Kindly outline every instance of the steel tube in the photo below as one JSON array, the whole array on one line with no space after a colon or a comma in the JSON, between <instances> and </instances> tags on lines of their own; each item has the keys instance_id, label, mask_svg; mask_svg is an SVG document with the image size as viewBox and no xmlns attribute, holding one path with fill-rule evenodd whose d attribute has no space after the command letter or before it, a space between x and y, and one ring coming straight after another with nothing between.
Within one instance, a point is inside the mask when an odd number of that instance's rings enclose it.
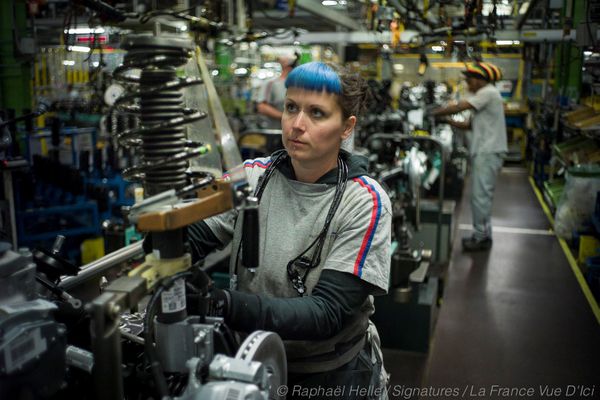
<instances>
[{"instance_id":1,"label":"steel tube","mask_svg":"<svg viewBox=\"0 0 600 400\"><path fill-rule=\"evenodd\" d=\"M67 291L87 281L104 273L111 268L136 256L143 254L142 241L140 241L113 252L97 260L83 266L78 275L65 278L58 286Z\"/></svg>"}]
</instances>

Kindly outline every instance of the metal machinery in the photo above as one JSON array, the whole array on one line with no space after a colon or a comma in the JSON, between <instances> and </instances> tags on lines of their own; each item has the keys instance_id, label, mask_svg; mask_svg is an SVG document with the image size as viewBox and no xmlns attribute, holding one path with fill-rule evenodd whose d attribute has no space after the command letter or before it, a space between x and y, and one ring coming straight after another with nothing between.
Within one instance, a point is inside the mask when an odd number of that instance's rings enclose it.
<instances>
[{"instance_id":1,"label":"metal machinery","mask_svg":"<svg viewBox=\"0 0 600 400\"><path fill-rule=\"evenodd\" d=\"M81 268L71 265L59 256L60 242L51 253L33 253L11 251L8 245L0 248L0 390L0 398L95 398L99 399L148 398L209 399L256 399L281 398L275 390L287 381L286 360L282 341L275 333L259 331L252 333L239 345L221 318L213 316L209 292L211 283L201 263L192 264L187 244L185 227L191 223L236 208L250 220L257 208L246 181L239 153L200 52L188 37L160 33L156 23L154 33L134 34L124 37L122 47L128 51L123 64L114 74L127 90L112 105L113 112L135 115L136 127L115 132L119 145L134 147L142 162L124 172L125 178L143 181L147 198L130 208L129 217L139 230L152 235L152 251L137 265L124 267L125 262L143 255L141 243L133 244ZM197 108L203 102L197 98L200 85L205 85L213 125L206 129L197 124L209 114ZM87 5L117 20L128 18L101 1L85 1ZM258 267L258 256L249 239L243 250L244 266L251 268ZM188 17L191 21L209 30L221 27L203 18ZM221 180L220 157L232 180ZM113 274L109 282L100 278ZM140 16L150 20L152 15Z\"/></svg>"},{"instance_id":2,"label":"metal machinery","mask_svg":"<svg viewBox=\"0 0 600 400\"><path fill-rule=\"evenodd\" d=\"M427 352L439 305L437 305L441 285L437 270L442 260L442 239L444 208L444 185L438 185L437 198L434 208L436 217L433 242L428 241L418 244L412 239L414 230L418 234L423 225L421 221L422 207L421 193L426 185L436 181L444 182L447 152L439 139L427 136L396 134L374 134L369 137L366 144L372 154L371 161L371 169L385 188L390 197L393 213L391 274L389 294L376 298L376 307L378 311L372 318L377 327L384 347L423 352ZM433 249L427 249L425 244L432 245ZM432 163L438 156L439 163ZM390 315L395 315L393 319L385 317Z\"/></svg>"},{"instance_id":3,"label":"metal machinery","mask_svg":"<svg viewBox=\"0 0 600 400\"><path fill-rule=\"evenodd\" d=\"M428 118L426 111L449 100L451 93L447 85L429 81L416 85L405 85L401 88L397 110L392 110L390 98L386 100L387 89L385 83L379 87L372 85L378 109L373 111L367 120L360 139L370 158L370 170L386 188L393 206L393 246L389 295L376 298L377 313L372 318L378 328L384 347L427 353L438 309L438 301L443 285L440 279L440 270L447 259L451 241L453 202L446 200L460 197L466 168L466 153L460 137L447 124L436 124L432 118ZM393 319L384 316L395 315Z\"/></svg>"},{"instance_id":4,"label":"metal machinery","mask_svg":"<svg viewBox=\"0 0 600 400\"><path fill-rule=\"evenodd\" d=\"M417 85L404 84L400 90L397 110L392 110L391 99L388 94L389 86L385 82L381 85L374 82L371 86L372 95L375 99L361 131L358 141L362 147L370 148L373 143L369 139L374 135L383 133L388 134L421 135L430 136L439 141L445 154L445 163L446 173L444 179L437 179L440 173L440 156L434 152L428 152L427 156L428 170L427 176L422 183L423 188L432 196L436 196L438 184L444 183L446 196L453 199L460 198L462 191L467 162L467 152L462 134L456 133L448 124L435 124L433 120L426 117L426 110L434 108L451 100L452 90L444 83L437 83L433 81L427 81ZM379 150L371 148L375 153Z\"/></svg>"}]
</instances>

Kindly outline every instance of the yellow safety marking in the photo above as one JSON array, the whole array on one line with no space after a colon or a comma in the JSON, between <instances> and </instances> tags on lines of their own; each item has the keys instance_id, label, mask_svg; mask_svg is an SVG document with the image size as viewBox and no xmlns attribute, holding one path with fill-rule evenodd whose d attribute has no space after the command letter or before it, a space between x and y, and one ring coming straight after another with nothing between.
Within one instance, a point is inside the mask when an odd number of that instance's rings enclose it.
<instances>
[{"instance_id":1,"label":"yellow safety marking","mask_svg":"<svg viewBox=\"0 0 600 400\"><path fill-rule=\"evenodd\" d=\"M495 58L517 59L523 58L521 57L523 56L519 53L506 53L504 54L482 54L482 58L490 59Z\"/></svg>"},{"instance_id":2,"label":"yellow safety marking","mask_svg":"<svg viewBox=\"0 0 600 400\"><path fill-rule=\"evenodd\" d=\"M591 292L575 259L570 249L565 240L557 236L556 237L563 251L574 274L576 279L580 286L587 300L598 323L600 324L600 308L596 300ZM554 220L543 198L532 177L529 177L529 181L534 192L541 206L552 225L554 225Z\"/></svg>"},{"instance_id":3,"label":"yellow safety marking","mask_svg":"<svg viewBox=\"0 0 600 400\"><path fill-rule=\"evenodd\" d=\"M465 63L463 62L431 62L430 64L432 68L453 68L464 69L465 67Z\"/></svg>"},{"instance_id":4,"label":"yellow safety marking","mask_svg":"<svg viewBox=\"0 0 600 400\"><path fill-rule=\"evenodd\" d=\"M530 175L529 180L529 181L534 192L545 214L552 225L553 227L554 225L554 219L550 211L545 202L541 193L535 184L535 183L532 177Z\"/></svg>"},{"instance_id":5,"label":"yellow safety marking","mask_svg":"<svg viewBox=\"0 0 600 400\"><path fill-rule=\"evenodd\" d=\"M525 63L523 59L521 59L519 63L518 77L516 90L515 91L515 99L517 100L521 100L522 98L523 79L525 71Z\"/></svg>"},{"instance_id":6,"label":"yellow safety marking","mask_svg":"<svg viewBox=\"0 0 600 400\"><path fill-rule=\"evenodd\" d=\"M34 63L34 87L36 88L40 86L40 67L37 60L37 56L36 59Z\"/></svg>"},{"instance_id":7,"label":"yellow safety marking","mask_svg":"<svg viewBox=\"0 0 600 400\"><path fill-rule=\"evenodd\" d=\"M41 59L41 85L44 86L44 87L48 85L47 72L47 64L46 55L42 52Z\"/></svg>"}]
</instances>

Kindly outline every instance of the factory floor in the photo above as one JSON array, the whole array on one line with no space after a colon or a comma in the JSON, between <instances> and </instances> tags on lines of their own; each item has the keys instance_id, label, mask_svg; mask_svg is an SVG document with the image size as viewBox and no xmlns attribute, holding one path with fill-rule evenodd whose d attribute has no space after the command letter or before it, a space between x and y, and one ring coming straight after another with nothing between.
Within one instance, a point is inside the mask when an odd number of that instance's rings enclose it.
<instances>
[{"instance_id":1,"label":"factory floor","mask_svg":"<svg viewBox=\"0 0 600 400\"><path fill-rule=\"evenodd\" d=\"M534 398L600 398L600 326L546 217L531 186L525 168L503 167L497 186L492 218L494 244L490 252L462 253L460 238L470 234L470 208L467 187L456 217L458 224L450 263L446 272L444 295L428 355L384 349L386 368L392 375L390 385L423 388L420 398ZM397 398L419 398L417 394L407 397L408 392L396 391L406 396Z\"/></svg>"}]
</instances>

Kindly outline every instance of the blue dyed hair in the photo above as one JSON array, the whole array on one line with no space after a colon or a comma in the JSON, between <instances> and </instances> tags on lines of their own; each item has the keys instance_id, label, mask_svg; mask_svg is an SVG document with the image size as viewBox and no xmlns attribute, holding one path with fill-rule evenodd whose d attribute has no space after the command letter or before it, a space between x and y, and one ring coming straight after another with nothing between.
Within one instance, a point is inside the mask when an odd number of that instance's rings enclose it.
<instances>
[{"instance_id":1,"label":"blue dyed hair","mask_svg":"<svg viewBox=\"0 0 600 400\"><path fill-rule=\"evenodd\" d=\"M368 86L358 73L351 73L343 68L321 62L311 62L299 66L293 69L289 74L285 82L286 89L295 88L319 92L325 91L327 93L338 95L337 101L341 108L343 117L347 118L353 115L357 116L363 113L370 97Z\"/></svg>"},{"instance_id":2,"label":"blue dyed hair","mask_svg":"<svg viewBox=\"0 0 600 400\"><path fill-rule=\"evenodd\" d=\"M292 70L287 77L285 84L285 88L297 88L319 92L323 91L334 94L342 95L342 83L338 74L331 67L324 63L320 62L310 62L300 65Z\"/></svg>"}]
</instances>

